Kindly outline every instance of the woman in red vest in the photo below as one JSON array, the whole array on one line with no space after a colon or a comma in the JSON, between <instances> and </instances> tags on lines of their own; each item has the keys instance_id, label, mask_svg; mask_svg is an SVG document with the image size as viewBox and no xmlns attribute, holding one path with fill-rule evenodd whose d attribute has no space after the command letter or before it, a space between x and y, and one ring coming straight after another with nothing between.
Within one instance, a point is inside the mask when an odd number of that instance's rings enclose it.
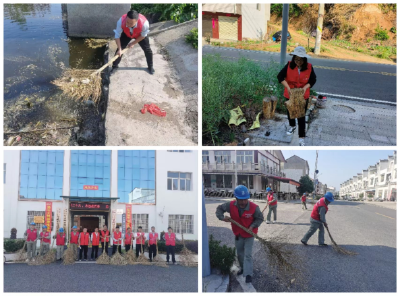
<instances>
[{"instance_id":1,"label":"woman in red vest","mask_svg":"<svg viewBox=\"0 0 400 296\"><path fill-rule=\"evenodd\" d=\"M99 229L97 228L95 228L95 230L91 235L92 250L91 253L91 260L96 260L98 256L99 245L100 241L100 236Z\"/></svg>"},{"instance_id":2,"label":"woman in red vest","mask_svg":"<svg viewBox=\"0 0 400 296\"><path fill-rule=\"evenodd\" d=\"M87 228L83 228L83 232L80 233L79 238L79 246L80 248L79 261L82 261L82 253L84 253L84 261L87 261L88 245L89 245L90 237L89 233L87 232Z\"/></svg>"},{"instance_id":3,"label":"woman in red vest","mask_svg":"<svg viewBox=\"0 0 400 296\"><path fill-rule=\"evenodd\" d=\"M149 31L149 23L146 17L136 11L130 11L121 17L117 23L117 27L114 31L117 48L115 55L119 55L118 59L114 61L113 65L113 69L117 69L122 57L121 51L127 47L131 48L138 43L144 52L146 59L149 73L152 74L155 72L153 66L153 54L150 45L149 39L147 35ZM134 39L133 43L131 41Z\"/></svg>"},{"instance_id":4,"label":"woman in red vest","mask_svg":"<svg viewBox=\"0 0 400 296\"><path fill-rule=\"evenodd\" d=\"M168 231L165 235L166 244L167 254L167 265L169 262L170 254L172 258L172 264L176 264L175 257L175 252L176 236L173 232L171 227L168 227Z\"/></svg>"},{"instance_id":5,"label":"woman in red vest","mask_svg":"<svg viewBox=\"0 0 400 296\"><path fill-rule=\"evenodd\" d=\"M285 67L281 70L277 77L279 82L285 87L284 92L284 97L289 101L291 89L296 88L303 88L304 92L304 98L307 102L305 108L306 111L310 94L310 89L316 82L316 76L313 68L311 64L307 62L307 58L311 58L306 53L305 47L299 46L289 55L293 55L292 61L289 61ZM305 139L305 116L297 119L299 128L298 132L299 138L299 146L305 146L304 137ZM296 128L296 119L290 119L289 111L287 112L289 121L290 128L287 132L288 135L292 135Z\"/></svg>"}]
</instances>

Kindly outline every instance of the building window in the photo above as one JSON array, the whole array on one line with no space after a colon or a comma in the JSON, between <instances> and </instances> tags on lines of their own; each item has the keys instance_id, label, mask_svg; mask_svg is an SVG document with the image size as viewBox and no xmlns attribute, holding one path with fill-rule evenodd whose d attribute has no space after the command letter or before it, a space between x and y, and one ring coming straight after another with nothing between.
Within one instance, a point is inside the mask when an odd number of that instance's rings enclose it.
<instances>
[{"instance_id":1,"label":"building window","mask_svg":"<svg viewBox=\"0 0 400 296\"><path fill-rule=\"evenodd\" d=\"M168 226L172 228L173 232L181 234L194 234L193 215L169 215L168 224Z\"/></svg>"},{"instance_id":2,"label":"building window","mask_svg":"<svg viewBox=\"0 0 400 296\"><path fill-rule=\"evenodd\" d=\"M191 189L191 173L173 172L168 172L167 179L168 177L167 184L167 189L170 190L190 191Z\"/></svg>"},{"instance_id":3,"label":"building window","mask_svg":"<svg viewBox=\"0 0 400 296\"><path fill-rule=\"evenodd\" d=\"M20 180L20 199L37 199L60 200L62 195L63 177L64 151L49 151L33 150L35 151L21 150L21 157Z\"/></svg>"},{"instance_id":4,"label":"building window","mask_svg":"<svg viewBox=\"0 0 400 296\"><path fill-rule=\"evenodd\" d=\"M220 164L223 163L231 163L231 152L229 151L214 151L215 158L215 162Z\"/></svg>"},{"instance_id":5,"label":"building window","mask_svg":"<svg viewBox=\"0 0 400 296\"><path fill-rule=\"evenodd\" d=\"M110 197L110 183L111 165L110 167L111 159L111 150L102 151L104 150L73 150L71 153L71 185L70 194L71 196L86 197ZM95 190L86 190L86 185L92 186L89 188L95 188Z\"/></svg>"},{"instance_id":6,"label":"building window","mask_svg":"<svg viewBox=\"0 0 400 296\"><path fill-rule=\"evenodd\" d=\"M132 214L132 230L133 232L137 232L139 226L141 226L143 231L143 232L148 233L149 231L149 224L148 226L149 215L147 214Z\"/></svg>"},{"instance_id":7,"label":"building window","mask_svg":"<svg viewBox=\"0 0 400 296\"><path fill-rule=\"evenodd\" d=\"M209 151L202 151L202 163L204 164L209 163Z\"/></svg>"},{"instance_id":8,"label":"building window","mask_svg":"<svg viewBox=\"0 0 400 296\"><path fill-rule=\"evenodd\" d=\"M383 174L381 174L380 182L383 182L385 178L385 175Z\"/></svg>"},{"instance_id":9,"label":"building window","mask_svg":"<svg viewBox=\"0 0 400 296\"><path fill-rule=\"evenodd\" d=\"M124 203L148 203L155 204L155 150L122 150L118 152L118 197L120 198L119 202Z\"/></svg>"},{"instance_id":10,"label":"building window","mask_svg":"<svg viewBox=\"0 0 400 296\"><path fill-rule=\"evenodd\" d=\"M232 188L232 175L216 175L216 187L219 188Z\"/></svg>"},{"instance_id":11,"label":"building window","mask_svg":"<svg viewBox=\"0 0 400 296\"><path fill-rule=\"evenodd\" d=\"M391 178L391 174L387 174L386 177L386 182L389 182Z\"/></svg>"},{"instance_id":12,"label":"building window","mask_svg":"<svg viewBox=\"0 0 400 296\"><path fill-rule=\"evenodd\" d=\"M236 154L236 159L237 163L253 163L253 151L237 151Z\"/></svg>"},{"instance_id":13,"label":"building window","mask_svg":"<svg viewBox=\"0 0 400 296\"><path fill-rule=\"evenodd\" d=\"M28 211L27 214L27 223L26 228L27 230L30 226L30 223L35 222L34 219L35 221L34 217L42 217L42 221L44 221L45 217L45 211ZM38 231L42 231L42 226L45 224L43 223L36 223L35 227ZM54 228L54 212L52 212L52 216L51 227L52 231Z\"/></svg>"},{"instance_id":14,"label":"building window","mask_svg":"<svg viewBox=\"0 0 400 296\"><path fill-rule=\"evenodd\" d=\"M210 188L211 186L211 175L203 175L204 184L204 188Z\"/></svg>"},{"instance_id":15,"label":"building window","mask_svg":"<svg viewBox=\"0 0 400 296\"><path fill-rule=\"evenodd\" d=\"M6 181L6 163L4 163L3 170L3 182L5 185Z\"/></svg>"},{"instance_id":16,"label":"building window","mask_svg":"<svg viewBox=\"0 0 400 296\"><path fill-rule=\"evenodd\" d=\"M185 153L189 153L193 151L191 150L167 150L167 152L174 152Z\"/></svg>"}]
</instances>

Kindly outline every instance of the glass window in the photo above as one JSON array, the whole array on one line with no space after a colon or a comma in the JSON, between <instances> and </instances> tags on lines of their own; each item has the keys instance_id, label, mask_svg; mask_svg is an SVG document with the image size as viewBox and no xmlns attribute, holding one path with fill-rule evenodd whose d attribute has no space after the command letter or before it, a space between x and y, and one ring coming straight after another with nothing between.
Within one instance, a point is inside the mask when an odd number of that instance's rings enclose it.
<instances>
[{"instance_id":1,"label":"glass window","mask_svg":"<svg viewBox=\"0 0 400 296\"><path fill-rule=\"evenodd\" d=\"M211 186L211 175L203 175L204 183L204 187L206 188L210 188Z\"/></svg>"},{"instance_id":2,"label":"glass window","mask_svg":"<svg viewBox=\"0 0 400 296\"><path fill-rule=\"evenodd\" d=\"M61 200L63 184L64 151L38 150L35 151L23 150L21 152L20 183L20 199L38 199Z\"/></svg>"},{"instance_id":3,"label":"glass window","mask_svg":"<svg viewBox=\"0 0 400 296\"><path fill-rule=\"evenodd\" d=\"M124 203L146 203L155 204L155 151L151 150L122 150L118 152L118 192L119 202Z\"/></svg>"},{"instance_id":4,"label":"glass window","mask_svg":"<svg viewBox=\"0 0 400 296\"><path fill-rule=\"evenodd\" d=\"M71 151L71 187L70 196L89 197L110 197L110 173L111 151L107 150L80 150L78 151ZM84 187L86 185L98 186L96 190L85 190Z\"/></svg>"},{"instance_id":5,"label":"glass window","mask_svg":"<svg viewBox=\"0 0 400 296\"><path fill-rule=\"evenodd\" d=\"M194 232L194 222L193 215L169 215L168 222L168 226L171 227L173 232L181 234L193 234Z\"/></svg>"},{"instance_id":6,"label":"glass window","mask_svg":"<svg viewBox=\"0 0 400 296\"><path fill-rule=\"evenodd\" d=\"M214 151L215 159L216 163L231 163L231 151Z\"/></svg>"},{"instance_id":7,"label":"glass window","mask_svg":"<svg viewBox=\"0 0 400 296\"><path fill-rule=\"evenodd\" d=\"M141 226L144 233L148 233L149 231L148 214L132 214L132 230L135 234L138 230L138 227ZM135 235L136 237L136 234Z\"/></svg>"},{"instance_id":8,"label":"glass window","mask_svg":"<svg viewBox=\"0 0 400 296\"><path fill-rule=\"evenodd\" d=\"M253 163L253 151L236 151L236 159L237 163Z\"/></svg>"},{"instance_id":9,"label":"glass window","mask_svg":"<svg viewBox=\"0 0 400 296\"><path fill-rule=\"evenodd\" d=\"M204 164L209 163L209 151L202 151L202 163Z\"/></svg>"},{"instance_id":10,"label":"glass window","mask_svg":"<svg viewBox=\"0 0 400 296\"><path fill-rule=\"evenodd\" d=\"M27 221L26 228L27 230L30 226L30 223L34 222L34 217L37 216L41 216L44 220L45 215L45 211L28 211L27 214ZM45 224L40 223L36 223L35 228L39 231L41 232L42 230L42 226ZM51 229L54 229L54 212L52 212L51 227Z\"/></svg>"},{"instance_id":11,"label":"glass window","mask_svg":"<svg viewBox=\"0 0 400 296\"><path fill-rule=\"evenodd\" d=\"M171 190L190 191L191 189L191 173L170 172L168 172L167 175L167 190Z\"/></svg>"}]
</instances>

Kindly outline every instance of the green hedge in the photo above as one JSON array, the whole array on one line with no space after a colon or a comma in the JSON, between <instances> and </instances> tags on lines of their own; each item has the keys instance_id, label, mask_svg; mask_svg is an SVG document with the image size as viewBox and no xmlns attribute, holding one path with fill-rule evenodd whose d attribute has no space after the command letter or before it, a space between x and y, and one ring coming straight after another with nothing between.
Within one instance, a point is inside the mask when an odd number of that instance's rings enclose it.
<instances>
[{"instance_id":1,"label":"green hedge","mask_svg":"<svg viewBox=\"0 0 400 296\"><path fill-rule=\"evenodd\" d=\"M25 240L23 239L4 239L4 251L12 253L17 251L21 249L23 247ZM26 245L25 248L26 250Z\"/></svg>"},{"instance_id":2,"label":"green hedge","mask_svg":"<svg viewBox=\"0 0 400 296\"><path fill-rule=\"evenodd\" d=\"M216 268L220 270L222 274L229 274L235 260L236 256L236 249L227 247L226 245L220 246L221 241L214 240L213 235L210 235L209 241L209 245L210 263L212 268Z\"/></svg>"}]
</instances>

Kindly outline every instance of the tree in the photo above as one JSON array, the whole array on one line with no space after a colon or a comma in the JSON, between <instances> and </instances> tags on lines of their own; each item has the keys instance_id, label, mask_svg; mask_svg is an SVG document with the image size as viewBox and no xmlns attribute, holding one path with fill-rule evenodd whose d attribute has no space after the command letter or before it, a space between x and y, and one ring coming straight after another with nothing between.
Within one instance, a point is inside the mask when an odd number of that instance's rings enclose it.
<instances>
[{"instance_id":1,"label":"tree","mask_svg":"<svg viewBox=\"0 0 400 296\"><path fill-rule=\"evenodd\" d=\"M309 193L314 191L314 186L313 182L308 175L304 175L306 176L302 176L299 181L300 185L301 186L297 187L297 190L299 194L302 194L306 192L310 192Z\"/></svg>"}]
</instances>

